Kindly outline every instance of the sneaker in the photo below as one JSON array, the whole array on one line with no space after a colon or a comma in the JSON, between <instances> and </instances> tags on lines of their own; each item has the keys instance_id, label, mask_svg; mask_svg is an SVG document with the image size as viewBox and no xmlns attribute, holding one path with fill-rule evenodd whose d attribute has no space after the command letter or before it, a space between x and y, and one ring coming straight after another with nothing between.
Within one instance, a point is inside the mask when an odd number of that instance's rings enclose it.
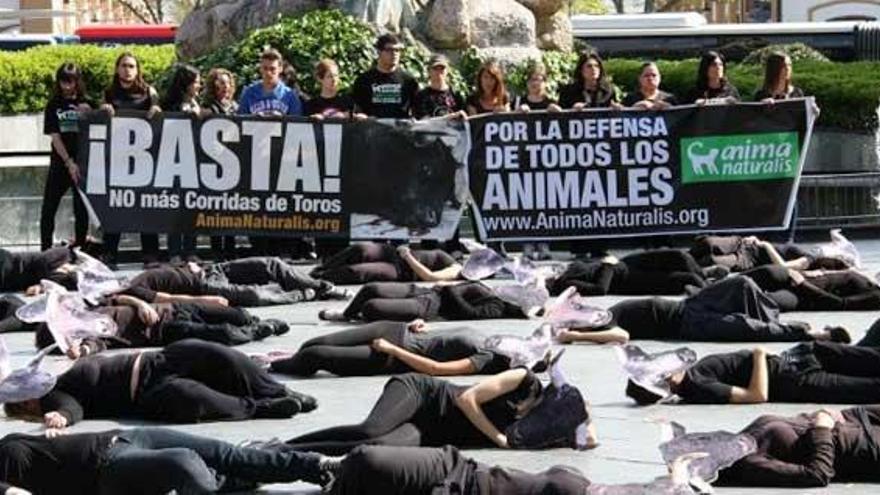
<instances>
[{"instance_id":1,"label":"sneaker","mask_svg":"<svg viewBox=\"0 0 880 495\"><path fill-rule=\"evenodd\" d=\"M846 327L842 326L826 326L825 329L828 332L830 341L833 342L845 344L849 344L853 341L851 332Z\"/></svg>"},{"instance_id":2,"label":"sneaker","mask_svg":"<svg viewBox=\"0 0 880 495\"><path fill-rule=\"evenodd\" d=\"M300 400L296 397L288 395L280 398L258 400L253 417L263 419L282 419L292 417L303 410L303 406Z\"/></svg>"},{"instance_id":3,"label":"sneaker","mask_svg":"<svg viewBox=\"0 0 880 495\"><path fill-rule=\"evenodd\" d=\"M351 299L355 295L352 291L346 288L337 286L333 286L328 289L322 292L319 296L319 300L347 300Z\"/></svg>"},{"instance_id":4,"label":"sneaker","mask_svg":"<svg viewBox=\"0 0 880 495\"><path fill-rule=\"evenodd\" d=\"M300 412L307 413L317 409L318 405L317 399L312 396L287 389L287 396L294 398L300 403Z\"/></svg>"},{"instance_id":5,"label":"sneaker","mask_svg":"<svg viewBox=\"0 0 880 495\"><path fill-rule=\"evenodd\" d=\"M282 320L276 319L266 319L261 322L271 325L273 330L273 334L277 336L282 335L288 332L290 328L288 324Z\"/></svg>"},{"instance_id":6,"label":"sneaker","mask_svg":"<svg viewBox=\"0 0 880 495\"><path fill-rule=\"evenodd\" d=\"M319 311L318 315L319 319L326 321L339 321L341 322L348 321L348 318L345 316L343 311L339 310L324 309Z\"/></svg>"}]
</instances>

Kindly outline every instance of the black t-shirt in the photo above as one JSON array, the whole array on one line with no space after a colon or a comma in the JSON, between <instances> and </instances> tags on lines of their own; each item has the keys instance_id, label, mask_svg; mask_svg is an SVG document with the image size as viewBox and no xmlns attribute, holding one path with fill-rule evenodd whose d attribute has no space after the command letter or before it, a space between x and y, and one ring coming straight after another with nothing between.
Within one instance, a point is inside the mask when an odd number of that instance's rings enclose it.
<instances>
[{"instance_id":1,"label":"black t-shirt","mask_svg":"<svg viewBox=\"0 0 880 495\"><path fill-rule=\"evenodd\" d=\"M527 96L518 96L515 100L513 110L519 110L522 105L528 105L530 110L538 111L543 110L547 110L551 104L556 104L556 101L546 96L543 97L541 101L536 102L529 100Z\"/></svg>"},{"instance_id":2,"label":"black t-shirt","mask_svg":"<svg viewBox=\"0 0 880 495\"><path fill-rule=\"evenodd\" d=\"M726 404L730 402L731 391L734 386L743 388L747 388L751 379L753 365L752 351L745 350L731 353L714 354L701 359L686 371L682 380L675 388L674 392L682 398L686 403L703 404ZM778 382L775 378L781 375L782 363L778 356L767 356L769 383L769 395L771 399L779 395Z\"/></svg>"},{"instance_id":3,"label":"black t-shirt","mask_svg":"<svg viewBox=\"0 0 880 495\"><path fill-rule=\"evenodd\" d=\"M599 261L584 262L576 260L570 263L563 273L558 276L547 280L547 287L551 294L555 296L560 294L570 286L574 286L579 294L584 296L603 295L611 293L617 284L626 277L628 267L623 263L610 264Z\"/></svg>"},{"instance_id":4,"label":"black t-shirt","mask_svg":"<svg viewBox=\"0 0 880 495\"><path fill-rule=\"evenodd\" d=\"M679 337L680 333L683 305L681 301L657 297L648 298L630 299L614 305L608 310L612 313L615 324L629 333L631 339L674 339Z\"/></svg>"},{"instance_id":5,"label":"black t-shirt","mask_svg":"<svg viewBox=\"0 0 880 495\"><path fill-rule=\"evenodd\" d=\"M757 91L754 96L755 101L759 101L768 98L772 98L778 100L782 100L792 98L800 98L806 96L800 87L792 86L791 91L786 94L782 95L778 94L774 94L762 88Z\"/></svg>"},{"instance_id":6,"label":"black t-shirt","mask_svg":"<svg viewBox=\"0 0 880 495\"><path fill-rule=\"evenodd\" d=\"M78 107L87 101L77 98L71 99L56 97L49 101L44 111L44 124L43 131L44 135L59 134L69 156L76 161L78 152L78 136L80 112ZM53 146L51 152L51 166L57 166L63 165L63 160Z\"/></svg>"},{"instance_id":7,"label":"black t-shirt","mask_svg":"<svg viewBox=\"0 0 880 495\"><path fill-rule=\"evenodd\" d=\"M25 489L35 494L48 495L93 494L98 492L97 482L101 465L113 437L119 434L121 430L112 430L98 433L82 433L58 436L50 439L43 435L10 434L0 439L0 479L11 485Z\"/></svg>"},{"instance_id":8,"label":"black t-shirt","mask_svg":"<svg viewBox=\"0 0 880 495\"><path fill-rule=\"evenodd\" d=\"M733 98L737 101L742 100L736 87L724 80L724 83L718 88L711 88L711 87L703 89L695 87L689 92L685 100L686 103L693 103L699 100L706 100L726 98Z\"/></svg>"},{"instance_id":9,"label":"black t-shirt","mask_svg":"<svg viewBox=\"0 0 880 495\"><path fill-rule=\"evenodd\" d=\"M350 96L345 94L338 94L331 98L325 98L320 95L310 99L304 103L304 114L308 116L319 114L326 118L329 117L350 117L354 106L354 102Z\"/></svg>"},{"instance_id":10,"label":"black t-shirt","mask_svg":"<svg viewBox=\"0 0 880 495\"><path fill-rule=\"evenodd\" d=\"M201 295L201 286L202 274L194 273L187 267L163 267L144 271L131 280L128 289L124 292L147 302L154 302L158 291L173 294Z\"/></svg>"},{"instance_id":11,"label":"black t-shirt","mask_svg":"<svg viewBox=\"0 0 880 495\"><path fill-rule=\"evenodd\" d=\"M413 115L418 119L433 117L441 117L465 109L464 101L462 97L448 88L445 90L437 90L431 87L427 87L422 89L416 94L413 107Z\"/></svg>"},{"instance_id":12,"label":"black t-shirt","mask_svg":"<svg viewBox=\"0 0 880 495\"><path fill-rule=\"evenodd\" d=\"M403 119L411 117L413 101L418 90L418 82L408 73L399 69L391 73L381 72L375 67L358 76L353 86L353 99L359 110L367 115L378 118L399 118Z\"/></svg>"},{"instance_id":13,"label":"black t-shirt","mask_svg":"<svg viewBox=\"0 0 880 495\"><path fill-rule=\"evenodd\" d=\"M21 291L32 285L38 284L43 278L54 279L53 272L64 264L73 261L73 255L68 247L58 247L39 252L16 253L0 248L0 291Z\"/></svg>"},{"instance_id":14,"label":"black t-shirt","mask_svg":"<svg viewBox=\"0 0 880 495\"><path fill-rule=\"evenodd\" d=\"M112 86L105 91L104 99L105 103L112 105L115 110L132 110L147 111L153 106L159 106L159 95L152 86L148 86L147 91L143 93L137 92L130 92L118 86Z\"/></svg>"},{"instance_id":15,"label":"black t-shirt","mask_svg":"<svg viewBox=\"0 0 880 495\"><path fill-rule=\"evenodd\" d=\"M480 96L476 93L469 96L466 100L466 106L475 108L475 115L489 114L495 112L495 108L487 108L483 106L480 100ZM509 103L511 100L509 93L506 99Z\"/></svg>"},{"instance_id":16,"label":"black t-shirt","mask_svg":"<svg viewBox=\"0 0 880 495\"><path fill-rule=\"evenodd\" d=\"M594 90L590 91L586 90L581 83L573 83L560 88L559 97L560 106L567 109L571 108L577 103L584 103L585 107L590 108L603 108L610 107L612 103L618 102L618 95L616 86L607 83L598 85Z\"/></svg>"},{"instance_id":17,"label":"black t-shirt","mask_svg":"<svg viewBox=\"0 0 880 495\"><path fill-rule=\"evenodd\" d=\"M498 297L492 289L479 282L466 282L461 284L446 285L437 287L441 299L440 316L450 320L471 320L505 318L526 318L522 309Z\"/></svg>"},{"instance_id":18,"label":"black t-shirt","mask_svg":"<svg viewBox=\"0 0 880 495\"><path fill-rule=\"evenodd\" d=\"M66 417L69 424L73 424L85 418L117 418L131 414L133 407L131 396L131 376L134 363L138 354L125 354L106 357L102 355L81 357L70 369L58 377L56 384L52 391L40 400L42 411L57 411ZM144 353L142 360L148 359L149 353Z\"/></svg>"},{"instance_id":19,"label":"black t-shirt","mask_svg":"<svg viewBox=\"0 0 880 495\"><path fill-rule=\"evenodd\" d=\"M473 471L473 484L477 487L475 492L480 494L499 495L587 495L591 481L576 469L568 466L553 466L540 473L532 473L500 466L491 466L475 463L476 467Z\"/></svg>"},{"instance_id":20,"label":"black t-shirt","mask_svg":"<svg viewBox=\"0 0 880 495\"><path fill-rule=\"evenodd\" d=\"M475 374L493 374L509 369L509 359L483 348L484 337L480 335L472 328L462 327L451 329L421 333L405 332L403 348L415 353L428 357L436 361L444 362L467 358L472 362L475 368Z\"/></svg>"},{"instance_id":21,"label":"black t-shirt","mask_svg":"<svg viewBox=\"0 0 880 495\"><path fill-rule=\"evenodd\" d=\"M629 94L623 101L623 106L630 107L641 101L646 99L639 89ZM658 90L657 96L652 100L656 102L663 102L672 105L677 105L677 99L673 94L660 90Z\"/></svg>"}]
</instances>

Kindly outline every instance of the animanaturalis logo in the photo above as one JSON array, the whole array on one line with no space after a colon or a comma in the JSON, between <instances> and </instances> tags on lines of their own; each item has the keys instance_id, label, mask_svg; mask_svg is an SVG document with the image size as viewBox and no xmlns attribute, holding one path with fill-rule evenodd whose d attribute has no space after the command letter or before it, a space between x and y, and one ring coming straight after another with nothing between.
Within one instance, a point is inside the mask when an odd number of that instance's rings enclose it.
<instances>
[{"instance_id":1,"label":"animanaturalis logo","mask_svg":"<svg viewBox=\"0 0 880 495\"><path fill-rule=\"evenodd\" d=\"M798 136L796 132L748 134L717 136L705 136L681 139L680 152L682 167L682 183L765 180L796 177L799 160Z\"/></svg>"}]
</instances>

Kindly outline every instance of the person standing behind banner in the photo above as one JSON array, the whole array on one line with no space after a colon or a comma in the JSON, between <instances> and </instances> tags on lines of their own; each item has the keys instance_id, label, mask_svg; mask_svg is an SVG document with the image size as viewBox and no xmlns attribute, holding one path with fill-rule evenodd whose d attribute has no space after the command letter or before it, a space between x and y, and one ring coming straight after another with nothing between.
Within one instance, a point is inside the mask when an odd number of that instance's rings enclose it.
<instances>
[{"instance_id":1,"label":"person standing behind banner","mask_svg":"<svg viewBox=\"0 0 880 495\"><path fill-rule=\"evenodd\" d=\"M44 134L51 136L51 152L50 165L44 190L40 224L41 238L41 250L44 251L52 247L55 227L55 217L60 201L70 188L75 188L80 178L80 171L76 162L78 150L78 125L80 113L92 109L85 97L85 87L80 69L74 63L66 62L59 67L56 72L53 94L44 111ZM74 245L81 247L85 244L88 230L88 216L86 208L80 195L74 189L73 200L75 223Z\"/></svg>"},{"instance_id":2,"label":"person standing behind banner","mask_svg":"<svg viewBox=\"0 0 880 495\"><path fill-rule=\"evenodd\" d=\"M479 69L476 76L476 91L466 101L467 112L469 116L510 111L510 96L505 87L503 67L495 60L487 60ZM493 242L488 245L504 257L509 257L503 242Z\"/></svg>"},{"instance_id":3,"label":"person standing behind banner","mask_svg":"<svg viewBox=\"0 0 880 495\"><path fill-rule=\"evenodd\" d=\"M207 114L230 116L238 112L238 104L234 98L236 83L234 75L225 68L212 68L208 74L207 81L205 104L203 112ZM236 258L236 238L233 234L226 236L211 236L210 240L214 261L224 261Z\"/></svg>"},{"instance_id":4,"label":"person standing behind banner","mask_svg":"<svg viewBox=\"0 0 880 495\"><path fill-rule=\"evenodd\" d=\"M566 109L579 110L594 108L622 108L620 101L620 91L618 87L611 83L605 72L602 58L595 52L583 52L580 57L575 67L571 83L561 88L559 101L561 106ZM575 240L570 242L570 251L578 258L602 258L608 255L607 246L604 241L592 240Z\"/></svg>"},{"instance_id":5,"label":"person standing behind banner","mask_svg":"<svg viewBox=\"0 0 880 495\"><path fill-rule=\"evenodd\" d=\"M177 66L173 75L171 83L161 105L166 112L180 112L192 114L198 117L202 112L201 106L198 101L198 97L201 90L201 77L197 68L187 64L182 64ZM200 261L196 255L196 236L192 234L167 233L167 244L169 260L172 264L178 264L184 261Z\"/></svg>"},{"instance_id":6,"label":"person standing behind banner","mask_svg":"<svg viewBox=\"0 0 880 495\"><path fill-rule=\"evenodd\" d=\"M147 112L146 118L151 119L156 113L161 112L158 92L144 80L139 60L130 52L124 52L117 57L115 64L115 72L111 86L106 89L104 95L104 102L100 108L113 116L117 110L134 110ZM146 234L140 233L143 262L145 266L154 265L158 260L159 243L158 234ZM115 269L120 237L120 233L104 231L104 263Z\"/></svg>"},{"instance_id":7,"label":"person standing behind banner","mask_svg":"<svg viewBox=\"0 0 880 495\"><path fill-rule=\"evenodd\" d=\"M540 111L561 112L561 107L548 95L546 84L547 73L545 66L541 63L534 63L529 66L527 74L527 94L523 96L517 96L513 105L514 109L523 112L528 112L533 110ZM549 242L538 242L536 251L534 243L524 243L523 248L523 255L534 260L546 260L551 258Z\"/></svg>"},{"instance_id":8,"label":"person standing behind banner","mask_svg":"<svg viewBox=\"0 0 880 495\"><path fill-rule=\"evenodd\" d=\"M452 90L447 81L449 62L448 58L441 54L435 54L428 60L428 75L429 81L428 86L420 90L416 95L413 110L414 116L418 119L437 117L445 117L466 116L464 99L458 94Z\"/></svg>"},{"instance_id":9,"label":"person standing behind banner","mask_svg":"<svg viewBox=\"0 0 880 495\"><path fill-rule=\"evenodd\" d=\"M350 95L339 92L339 69L337 63L331 59L322 59L316 64L314 75L320 86L319 94L313 98L305 102L305 114L316 120L333 119L347 119L352 118L361 119L368 118L364 113L353 113L354 107L354 102ZM346 248L350 242L346 236L335 238L316 238L315 245L317 255L323 259L329 257Z\"/></svg>"},{"instance_id":10,"label":"person standing behind banner","mask_svg":"<svg viewBox=\"0 0 880 495\"><path fill-rule=\"evenodd\" d=\"M724 57L717 51L707 51L702 55L698 69L696 85L689 93L685 99L685 103L694 103L698 105L703 105L707 103L722 103L729 104L739 102L741 98L737 88L731 84L725 76L726 64Z\"/></svg>"},{"instance_id":11,"label":"person standing behind banner","mask_svg":"<svg viewBox=\"0 0 880 495\"><path fill-rule=\"evenodd\" d=\"M353 96L355 104L355 111L372 117L381 118L408 119L412 117L412 106L419 87L418 83L414 77L399 67L401 53L404 47L399 38L393 34L383 34L376 39L375 47L379 53L375 66L366 72L359 75L356 79L353 86Z\"/></svg>"},{"instance_id":12,"label":"person standing behind banner","mask_svg":"<svg viewBox=\"0 0 880 495\"><path fill-rule=\"evenodd\" d=\"M299 116L303 115L303 104L297 93L281 80L283 61L282 55L275 49L267 46L261 54L259 69L262 79L247 86L242 92L239 103L238 113L247 115L272 116L282 116L286 115ZM262 236L250 236L253 255L262 255L270 252L270 247L278 238Z\"/></svg>"},{"instance_id":13,"label":"person standing behind banner","mask_svg":"<svg viewBox=\"0 0 880 495\"><path fill-rule=\"evenodd\" d=\"M559 105L565 109L580 110L588 108L621 108L620 101L620 90L610 82L604 69L603 60L597 52L585 52L580 56L574 71L571 83L559 89Z\"/></svg>"},{"instance_id":14,"label":"person standing behind banner","mask_svg":"<svg viewBox=\"0 0 880 495\"><path fill-rule=\"evenodd\" d=\"M776 100L783 100L793 98L801 98L805 96L804 92L799 88L793 85L791 81L792 73L792 62L789 56L780 52L773 52L767 58L765 64L765 73L763 85L754 95L754 99L772 106ZM798 205L796 199L786 239L787 242L794 242L796 231L796 223L798 215ZM814 105L814 111L818 118L819 108Z\"/></svg>"},{"instance_id":15,"label":"person standing behind banner","mask_svg":"<svg viewBox=\"0 0 880 495\"><path fill-rule=\"evenodd\" d=\"M644 62L641 67L639 74L637 90L627 95L623 103L624 106L644 110L664 110L678 103L674 95L660 89L661 79L659 68L655 62Z\"/></svg>"}]
</instances>

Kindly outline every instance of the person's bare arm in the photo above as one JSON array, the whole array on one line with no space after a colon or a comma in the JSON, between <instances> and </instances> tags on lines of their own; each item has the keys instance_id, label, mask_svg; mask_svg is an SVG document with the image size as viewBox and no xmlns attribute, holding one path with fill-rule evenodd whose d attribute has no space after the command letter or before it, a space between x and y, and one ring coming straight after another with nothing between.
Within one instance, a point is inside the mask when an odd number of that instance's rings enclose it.
<instances>
[{"instance_id":1,"label":"person's bare arm","mask_svg":"<svg viewBox=\"0 0 880 495\"><path fill-rule=\"evenodd\" d=\"M565 344L579 342L587 342L599 344L626 344L629 340L629 333L620 327L614 327L610 329L597 331L584 331L564 330L558 334L556 338L558 342Z\"/></svg>"},{"instance_id":2,"label":"person's bare arm","mask_svg":"<svg viewBox=\"0 0 880 495\"><path fill-rule=\"evenodd\" d=\"M417 372L434 376L457 375L466 375L473 374L476 370L472 361L467 358L444 362L438 361L412 352L402 348L382 338L373 341L372 348L377 351L391 356L399 360Z\"/></svg>"},{"instance_id":3,"label":"person's bare arm","mask_svg":"<svg viewBox=\"0 0 880 495\"><path fill-rule=\"evenodd\" d=\"M521 368L517 368L500 373L480 382L461 393L456 399L456 405L475 426L498 446L504 448L509 447L506 435L497 429L497 428L485 414L481 405L516 389L527 375L527 371Z\"/></svg>"},{"instance_id":4,"label":"person's bare arm","mask_svg":"<svg viewBox=\"0 0 880 495\"><path fill-rule=\"evenodd\" d=\"M230 305L227 299L221 296L209 295L196 296L183 294L172 294L164 292L157 292L154 302L158 303L179 302L199 302L217 304L225 306Z\"/></svg>"},{"instance_id":5,"label":"person's bare arm","mask_svg":"<svg viewBox=\"0 0 880 495\"><path fill-rule=\"evenodd\" d=\"M769 399L769 381L767 359L767 354L765 349L758 347L753 350L752 357L753 363L751 376L748 388L732 386L730 398L731 403L743 404L766 403Z\"/></svg>"},{"instance_id":6,"label":"person's bare arm","mask_svg":"<svg viewBox=\"0 0 880 495\"><path fill-rule=\"evenodd\" d=\"M786 261L784 259L770 242L764 241L758 241L757 244L760 247L765 251L770 259L772 264L782 265L786 265Z\"/></svg>"},{"instance_id":7,"label":"person's bare arm","mask_svg":"<svg viewBox=\"0 0 880 495\"><path fill-rule=\"evenodd\" d=\"M462 265L458 263L448 266L440 270L434 271L430 270L423 264L416 259L409 248L405 246L398 247L398 253L420 280L430 282L456 280L462 269Z\"/></svg>"}]
</instances>

